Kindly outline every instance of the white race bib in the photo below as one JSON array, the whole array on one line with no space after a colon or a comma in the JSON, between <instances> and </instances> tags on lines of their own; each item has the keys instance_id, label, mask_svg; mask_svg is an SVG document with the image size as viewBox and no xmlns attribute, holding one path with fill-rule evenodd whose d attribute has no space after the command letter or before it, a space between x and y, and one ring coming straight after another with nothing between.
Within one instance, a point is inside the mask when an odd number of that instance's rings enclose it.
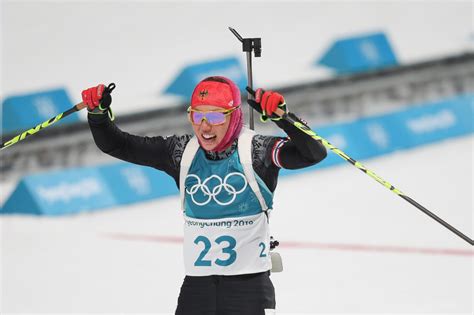
<instances>
[{"instance_id":1,"label":"white race bib","mask_svg":"<svg viewBox=\"0 0 474 315\"><path fill-rule=\"evenodd\" d=\"M263 212L257 215L220 219L197 219L184 216L184 259L186 275L195 276L220 275L231 275L255 273L270 270L272 265L269 253L269 230L267 216Z\"/></svg>"}]
</instances>

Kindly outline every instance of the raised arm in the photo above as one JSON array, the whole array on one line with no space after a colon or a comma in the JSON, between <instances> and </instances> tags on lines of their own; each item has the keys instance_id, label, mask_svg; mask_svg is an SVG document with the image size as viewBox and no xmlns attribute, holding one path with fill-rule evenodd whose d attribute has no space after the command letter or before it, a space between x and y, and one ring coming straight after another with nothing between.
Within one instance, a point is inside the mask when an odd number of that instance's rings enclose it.
<instances>
[{"instance_id":1,"label":"raised arm","mask_svg":"<svg viewBox=\"0 0 474 315\"><path fill-rule=\"evenodd\" d=\"M159 136L153 137L145 137L130 134L119 129L111 120L107 114L100 115L94 114L88 114L88 121L95 143L101 151L114 157L125 161L141 165L150 166L161 170L166 171L172 166L170 155L170 147L172 139Z\"/></svg>"},{"instance_id":2,"label":"raised arm","mask_svg":"<svg viewBox=\"0 0 474 315\"><path fill-rule=\"evenodd\" d=\"M152 167L164 171L173 176L176 174L176 164L173 159L174 147L175 143L180 140L178 136L164 137L159 136L153 137L148 137L133 135L119 129L112 120L109 106L105 107L101 106L101 98L103 90L103 84L96 87L85 90L82 94L83 102L87 104L89 113L88 118L89 125L95 142L99 149L105 153L122 160L133 163Z\"/></svg>"}]
</instances>

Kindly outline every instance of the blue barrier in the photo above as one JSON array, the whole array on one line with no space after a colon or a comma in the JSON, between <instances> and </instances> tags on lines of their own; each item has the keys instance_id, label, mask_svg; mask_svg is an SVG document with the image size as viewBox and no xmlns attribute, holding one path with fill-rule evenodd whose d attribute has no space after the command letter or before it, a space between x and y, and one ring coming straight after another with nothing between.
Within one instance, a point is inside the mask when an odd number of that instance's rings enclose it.
<instances>
[{"instance_id":1,"label":"blue barrier","mask_svg":"<svg viewBox=\"0 0 474 315\"><path fill-rule=\"evenodd\" d=\"M353 37L343 38L335 41L320 59L316 61L316 65L323 65L332 68L339 74L343 74L354 73L398 65L397 59L392 49L389 41L384 33L381 32L377 33L369 34Z\"/></svg>"},{"instance_id":2,"label":"blue barrier","mask_svg":"<svg viewBox=\"0 0 474 315\"><path fill-rule=\"evenodd\" d=\"M157 198L178 193L175 182L166 174L154 169L122 162L91 168L81 168L24 177L19 183L1 210L0 213L22 213L48 215L66 214L128 204ZM421 106L413 106L401 111L379 116L369 117L350 122L319 127L314 129L321 136L356 160L361 160L389 153L397 150L410 148L474 132L474 94L469 94ZM281 170L281 175L295 174L348 162L334 154L329 153L327 158L315 166L299 170Z\"/></svg>"},{"instance_id":3,"label":"blue barrier","mask_svg":"<svg viewBox=\"0 0 474 315\"><path fill-rule=\"evenodd\" d=\"M321 136L356 160L361 160L390 153L397 150L410 148L474 132L474 94L468 94L428 104L412 106L400 111L383 115L369 117L345 123L318 127L313 129ZM288 175L315 169L323 168L347 162L335 154L328 154L327 158L315 166L296 171L282 170L280 175Z\"/></svg>"},{"instance_id":4,"label":"blue barrier","mask_svg":"<svg viewBox=\"0 0 474 315\"><path fill-rule=\"evenodd\" d=\"M115 197L110 190L110 186L101 178L97 168L78 168L27 176L22 179L2 209L2 213L19 213L45 215L50 215L67 214L113 206L117 204Z\"/></svg>"},{"instance_id":5,"label":"blue barrier","mask_svg":"<svg viewBox=\"0 0 474 315\"><path fill-rule=\"evenodd\" d=\"M0 211L0 213L18 213L46 215L68 214L133 203L174 194L178 192L175 182L167 175L154 169L122 162L114 164L88 168L78 168L27 176L21 180L14 191Z\"/></svg>"},{"instance_id":6,"label":"blue barrier","mask_svg":"<svg viewBox=\"0 0 474 315\"><path fill-rule=\"evenodd\" d=\"M42 122L47 120L72 107L73 105L68 95L64 89L54 89L30 94L11 96L6 98L2 103L2 134L6 134L24 130L31 128ZM71 115L56 123L59 124L71 123L79 121L78 115Z\"/></svg>"},{"instance_id":7,"label":"blue barrier","mask_svg":"<svg viewBox=\"0 0 474 315\"><path fill-rule=\"evenodd\" d=\"M238 85L241 90L244 90L246 86L246 75L238 59L234 57L225 58L186 66L167 88L166 87L165 93L173 94L185 97L186 98L190 98L195 86L204 78L218 74L230 79Z\"/></svg>"},{"instance_id":8,"label":"blue barrier","mask_svg":"<svg viewBox=\"0 0 474 315\"><path fill-rule=\"evenodd\" d=\"M178 192L176 184L172 178L165 173L149 167L144 167L127 163L117 163L100 167L99 171L106 184L108 185L118 204L128 204L157 198L172 195Z\"/></svg>"}]
</instances>

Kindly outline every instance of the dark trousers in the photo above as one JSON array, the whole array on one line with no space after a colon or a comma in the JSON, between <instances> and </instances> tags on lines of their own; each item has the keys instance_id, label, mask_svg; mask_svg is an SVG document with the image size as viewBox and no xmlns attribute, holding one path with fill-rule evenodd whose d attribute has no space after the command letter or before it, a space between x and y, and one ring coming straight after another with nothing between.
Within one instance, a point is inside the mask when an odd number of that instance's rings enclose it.
<instances>
[{"instance_id":1,"label":"dark trousers","mask_svg":"<svg viewBox=\"0 0 474 315\"><path fill-rule=\"evenodd\" d=\"M270 272L261 272L263 273L229 276L206 276L200 277L190 276L186 276L182 285L175 315L181 315L265 315L264 309L275 309L275 295L274 288L269 276Z\"/></svg>"}]
</instances>

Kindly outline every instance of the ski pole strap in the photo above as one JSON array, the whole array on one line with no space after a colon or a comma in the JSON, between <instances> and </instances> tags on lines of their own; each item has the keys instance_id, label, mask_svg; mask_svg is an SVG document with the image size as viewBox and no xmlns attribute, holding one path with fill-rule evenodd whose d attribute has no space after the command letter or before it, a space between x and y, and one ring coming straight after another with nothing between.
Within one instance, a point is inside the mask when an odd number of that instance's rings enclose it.
<instances>
[{"instance_id":1,"label":"ski pole strap","mask_svg":"<svg viewBox=\"0 0 474 315\"><path fill-rule=\"evenodd\" d=\"M116 85L114 83L110 83L107 87L105 87L99 106L99 109L103 111L107 110L110 106L112 101L111 94L111 92L115 89Z\"/></svg>"},{"instance_id":2,"label":"ski pole strap","mask_svg":"<svg viewBox=\"0 0 474 315\"><path fill-rule=\"evenodd\" d=\"M110 105L111 105L112 100L111 95L110 95L113 90L116 87L114 83L112 83L105 87L99 106L94 108L93 110L89 110L89 114L96 115L100 115L107 114L110 120L113 121L115 120L115 116Z\"/></svg>"}]
</instances>

